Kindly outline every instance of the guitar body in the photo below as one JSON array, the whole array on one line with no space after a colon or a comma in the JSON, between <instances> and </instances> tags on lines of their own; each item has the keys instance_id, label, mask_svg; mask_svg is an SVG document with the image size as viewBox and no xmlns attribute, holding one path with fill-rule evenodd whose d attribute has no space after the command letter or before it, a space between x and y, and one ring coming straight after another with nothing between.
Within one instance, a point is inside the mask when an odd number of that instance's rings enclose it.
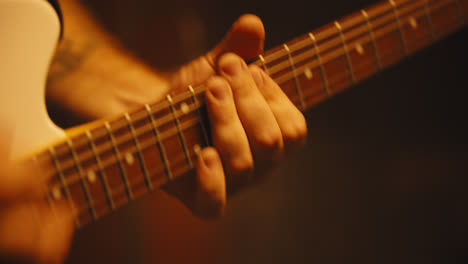
<instances>
[{"instance_id":1,"label":"guitar body","mask_svg":"<svg viewBox=\"0 0 468 264\"><path fill-rule=\"evenodd\" d=\"M47 112L45 102L45 85L48 69L60 32L60 24L58 16L52 6L47 1L27 0L0 0L0 34L3 38L0 42L0 116L2 123L6 125L6 131L1 132L11 135L11 139L2 139L2 144L8 144L7 148L9 159L18 159L44 145L44 143L53 141L64 136L65 132L54 124L50 119Z\"/></svg>"}]
</instances>

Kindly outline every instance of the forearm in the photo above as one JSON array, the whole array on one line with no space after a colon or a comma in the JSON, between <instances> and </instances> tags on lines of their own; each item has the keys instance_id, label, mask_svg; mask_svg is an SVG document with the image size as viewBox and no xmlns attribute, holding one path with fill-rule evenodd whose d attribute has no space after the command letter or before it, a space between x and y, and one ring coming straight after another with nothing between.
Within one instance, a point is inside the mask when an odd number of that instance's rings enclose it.
<instances>
[{"instance_id":1,"label":"forearm","mask_svg":"<svg viewBox=\"0 0 468 264\"><path fill-rule=\"evenodd\" d=\"M122 112L141 104L160 99L168 90L167 80L163 74L154 71L128 52L94 19L89 11L77 1L65 0L60 2L64 17L64 27L63 36L52 63L48 77L47 92L48 100L85 119L90 120L107 116Z\"/></svg>"}]
</instances>

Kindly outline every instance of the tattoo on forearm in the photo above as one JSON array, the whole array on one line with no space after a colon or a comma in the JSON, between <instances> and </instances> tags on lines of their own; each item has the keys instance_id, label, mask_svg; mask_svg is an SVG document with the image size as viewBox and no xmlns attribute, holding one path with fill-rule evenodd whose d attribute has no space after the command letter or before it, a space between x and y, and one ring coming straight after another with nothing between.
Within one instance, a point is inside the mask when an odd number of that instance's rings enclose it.
<instances>
[{"instance_id":1,"label":"tattoo on forearm","mask_svg":"<svg viewBox=\"0 0 468 264\"><path fill-rule=\"evenodd\" d=\"M68 39L64 39L57 50L52 61L51 65L49 70L47 83L52 84L56 81L65 77L65 76L78 69L86 57L94 50L96 45L90 41L86 43L82 44L78 44L72 40Z\"/></svg>"}]
</instances>

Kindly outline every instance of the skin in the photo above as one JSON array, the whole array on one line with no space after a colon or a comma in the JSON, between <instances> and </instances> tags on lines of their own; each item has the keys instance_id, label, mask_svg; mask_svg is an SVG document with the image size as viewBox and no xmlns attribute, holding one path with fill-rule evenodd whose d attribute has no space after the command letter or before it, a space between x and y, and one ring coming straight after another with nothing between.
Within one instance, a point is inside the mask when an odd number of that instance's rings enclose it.
<instances>
[{"instance_id":1,"label":"skin","mask_svg":"<svg viewBox=\"0 0 468 264\"><path fill-rule=\"evenodd\" d=\"M83 120L94 120L123 112L148 102L148 98L161 99L168 93L174 94L190 85L206 84L205 98L212 131L214 146L203 149L198 156L195 181L176 181L165 187L166 191L178 198L195 214L207 218L217 217L223 214L228 196L261 179L272 164L280 160L284 153L296 148L304 141L307 131L303 115L290 101L274 81L258 67L247 66L243 59L255 57L262 51L265 33L261 20L253 15L242 15L233 25L223 40L211 51L170 74L160 72L145 65L120 46L118 42L101 27L85 8L75 1L61 1L65 22L64 39L58 48L49 76L47 91L47 99ZM73 229L72 220L68 211L58 207L58 218L40 199L39 184L32 184L35 175L26 168L12 169L5 165L0 173L0 261L3 256L19 261L24 259L42 263L60 263L68 251ZM11 230L23 230L20 235Z\"/></svg>"}]
</instances>

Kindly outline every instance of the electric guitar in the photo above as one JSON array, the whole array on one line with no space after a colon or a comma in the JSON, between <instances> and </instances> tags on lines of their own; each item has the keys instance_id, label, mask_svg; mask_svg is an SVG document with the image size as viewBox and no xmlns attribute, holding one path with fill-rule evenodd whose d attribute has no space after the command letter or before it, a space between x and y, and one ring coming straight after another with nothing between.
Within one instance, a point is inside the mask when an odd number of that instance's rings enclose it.
<instances>
[{"instance_id":1,"label":"electric guitar","mask_svg":"<svg viewBox=\"0 0 468 264\"><path fill-rule=\"evenodd\" d=\"M2 108L1 119L13 129L9 157L13 160L21 160L51 177L45 187L47 200L52 209L57 201L65 200L72 211L77 228L97 220L131 201L193 170L197 153L210 143L209 129L203 113L203 86L195 87L190 86L183 92L162 102L149 103L134 111L67 131L62 130L50 120L45 106L44 91L49 64L60 34L60 22L55 11L46 1L26 0L0 0L0 59L0 104ZM468 0L389 0L377 4L292 40L259 56L253 63L263 68L282 88L296 106L304 111L366 78L373 75L451 33L464 27L468 20ZM17 72L22 72L24 77L18 78Z\"/></svg>"}]
</instances>

